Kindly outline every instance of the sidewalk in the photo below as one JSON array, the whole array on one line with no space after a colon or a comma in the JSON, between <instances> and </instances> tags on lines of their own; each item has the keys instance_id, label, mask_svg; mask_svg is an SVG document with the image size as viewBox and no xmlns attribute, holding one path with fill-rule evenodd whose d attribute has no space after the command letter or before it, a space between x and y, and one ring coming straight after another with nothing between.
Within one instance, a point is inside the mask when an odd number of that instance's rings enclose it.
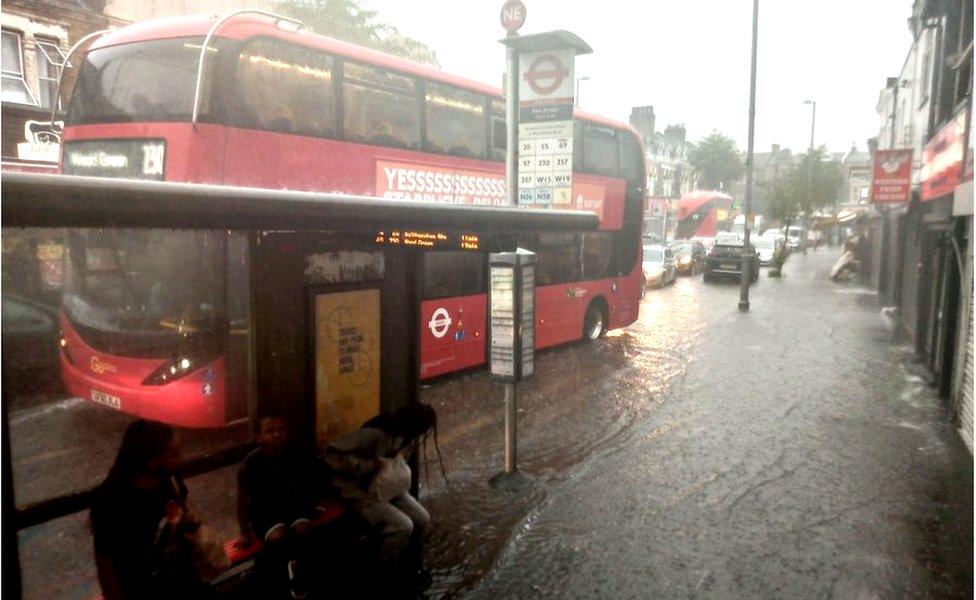
<instances>
[{"instance_id":1,"label":"sidewalk","mask_svg":"<svg viewBox=\"0 0 976 600\"><path fill-rule=\"evenodd\" d=\"M608 401L570 369L563 370L570 388L542 403L529 397L521 433L526 468L536 484L524 493L503 496L478 481L500 461L497 453L484 454L486 446L448 444L451 462L465 467L452 472L463 508L448 517L449 503L431 473L435 523L444 514L432 544L432 564L457 566L435 571L434 595L470 589L469 597L685 598L972 598L973 462L938 397L910 370L912 355L908 345L892 343L873 294L853 285L832 284L826 276L835 254L823 251L791 257L783 281L764 278L753 289L751 313L737 313L737 286L708 286L684 280L695 287L644 301L641 321L600 351L623 362L602 369L603 391L638 406L596 444L564 432L553 455L565 455L577 440L587 449L559 464L533 459L550 430L537 424L536 414L557 414L553 402L577 403L581 393L599 414ZM469 415L467 429L449 427L447 437L497 432ZM703 325L678 340L662 323L681 319ZM475 388L492 398L490 386L474 377ZM494 424L500 412L494 407L480 419ZM594 416L578 411L574 419L593 424ZM553 362L573 348L542 355ZM559 431L564 417L552 417L551 428Z\"/></svg>"}]
</instances>

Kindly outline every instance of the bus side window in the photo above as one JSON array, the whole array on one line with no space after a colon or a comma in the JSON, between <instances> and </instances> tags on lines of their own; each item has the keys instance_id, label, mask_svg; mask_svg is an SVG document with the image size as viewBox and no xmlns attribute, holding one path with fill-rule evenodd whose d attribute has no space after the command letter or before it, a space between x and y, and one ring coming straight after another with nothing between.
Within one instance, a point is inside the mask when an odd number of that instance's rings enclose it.
<instances>
[{"instance_id":1,"label":"bus side window","mask_svg":"<svg viewBox=\"0 0 976 600\"><path fill-rule=\"evenodd\" d=\"M484 292L483 277L483 253L471 251L431 251L424 254L423 298L428 299L472 295Z\"/></svg>"},{"instance_id":2,"label":"bus side window","mask_svg":"<svg viewBox=\"0 0 976 600\"><path fill-rule=\"evenodd\" d=\"M588 123L584 125L583 144L583 171L591 173L613 177L618 177L617 146L614 129Z\"/></svg>"},{"instance_id":3,"label":"bus side window","mask_svg":"<svg viewBox=\"0 0 976 600\"><path fill-rule=\"evenodd\" d=\"M581 172L583 169L583 123L574 119L573 161L573 168L574 172Z\"/></svg>"},{"instance_id":4,"label":"bus side window","mask_svg":"<svg viewBox=\"0 0 976 600\"><path fill-rule=\"evenodd\" d=\"M490 102L490 134L491 136L490 159L500 161L504 161L506 157L507 140L506 117L506 111L505 104L501 101L493 99Z\"/></svg>"},{"instance_id":5,"label":"bus side window","mask_svg":"<svg viewBox=\"0 0 976 600\"><path fill-rule=\"evenodd\" d=\"M641 150L637 141L630 132L617 130L617 134L619 139L619 156L620 162L619 169L620 177L626 180L629 185L636 185L642 188L646 185L646 182L640 181L642 170L642 161Z\"/></svg>"},{"instance_id":6,"label":"bus side window","mask_svg":"<svg viewBox=\"0 0 976 600\"><path fill-rule=\"evenodd\" d=\"M550 285L571 282L579 279L579 238L573 234L539 234L536 250L537 254L536 279L537 285Z\"/></svg>"},{"instance_id":7,"label":"bus side window","mask_svg":"<svg viewBox=\"0 0 976 600\"><path fill-rule=\"evenodd\" d=\"M242 109L236 118L240 126L284 133L333 138L335 106L333 79L334 73L334 60L330 55L311 49L268 38L257 38L247 44L239 55L238 66L239 89L244 91L240 100Z\"/></svg>"},{"instance_id":8,"label":"bus side window","mask_svg":"<svg viewBox=\"0 0 976 600\"><path fill-rule=\"evenodd\" d=\"M486 115L485 109L486 98L480 94L433 82L425 82L425 103L427 112L426 149L433 152L448 153L454 156L484 159L487 146L485 121Z\"/></svg>"},{"instance_id":9,"label":"bus side window","mask_svg":"<svg viewBox=\"0 0 976 600\"><path fill-rule=\"evenodd\" d=\"M381 69L344 60L343 71L343 133L346 140L400 148L419 149L421 144L420 110L421 106L416 81L409 77Z\"/></svg>"},{"instance_id":10,"label":"bus side window","mask_svg":"<svg viewBox=\"0 0 976 600\"><path fill-rule=\"evenodd\" d=\"M583 255L582 259L583 269L583 279L589 280L607 278L610 274L610 261L612 250L612 234L607 232L584 233L583 240Z\"/></svg>"}]
</instances>

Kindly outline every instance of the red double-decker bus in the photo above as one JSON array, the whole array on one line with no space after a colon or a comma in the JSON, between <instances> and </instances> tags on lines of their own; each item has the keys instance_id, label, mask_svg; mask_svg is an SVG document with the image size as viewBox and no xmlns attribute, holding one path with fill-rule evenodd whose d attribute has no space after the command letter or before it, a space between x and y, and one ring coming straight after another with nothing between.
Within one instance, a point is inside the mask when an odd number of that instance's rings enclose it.
<instances>
[{"instance_id":1,"label":"red double-decker bus","mask_svg":"<svg viewBox=\"0 0 976 600\"><path fill-rule=\"evenodd\" d=\"M181 17L134 24L96 40L81 65L66 119L62 156L63 173L312 191L484 205L504 205L505 112L500 90L385 54L302 31L271 16L241 14L229 18ZM246 241L233 234L206 232L84 232L68 234L69 277L62 314L62 376L72 393L130 412L186 426L215 426L242 414L235 404L243 393L227 357L242 351L234 333L243 327ZM572 201L554 208L589 210L601 216L599 231L582 235L537 235L513 241L538 253L536 346L542 348L582 338L593 339L637 320L640 291L640 244L645 168L639 135L629 126L592 115L576 113ZM434 251L425 253L421 309L421 377L430 378L486 363L487 256L484 252ZM166 272L168 277L143 280L139 273Z\"/></svg>"}]
</instances>

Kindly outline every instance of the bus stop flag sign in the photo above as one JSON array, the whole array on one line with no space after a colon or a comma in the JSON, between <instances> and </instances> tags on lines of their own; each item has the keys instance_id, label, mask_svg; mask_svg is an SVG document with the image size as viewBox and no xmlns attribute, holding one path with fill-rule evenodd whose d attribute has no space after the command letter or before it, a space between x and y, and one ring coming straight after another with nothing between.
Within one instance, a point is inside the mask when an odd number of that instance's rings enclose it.
<instances>
[{"instance_id":1,"label":"bus stop flag sign","mask_svg":"<svg viewBox=\"0 0 976 600\"><path fill-rule=\"evenodd\" d=\"M525 6L521 0L507 0L502 8L500 17L502 26L510 35L514 35L521 27L524 24L526 16L526 10Z\"/></svg>"},{"instance_id":2,"label":"bus stop flag sign","mask_svg":"<svg viewBox=\"0 0 976 600\"><path fill-rule=\"evenodd\" d=\"M567 208L572 203L573 105L574 101L573 86L575 51L571 49L560 49L520 54L518 152L518 204L523 206Z\"/></svg>"}]
</instances>

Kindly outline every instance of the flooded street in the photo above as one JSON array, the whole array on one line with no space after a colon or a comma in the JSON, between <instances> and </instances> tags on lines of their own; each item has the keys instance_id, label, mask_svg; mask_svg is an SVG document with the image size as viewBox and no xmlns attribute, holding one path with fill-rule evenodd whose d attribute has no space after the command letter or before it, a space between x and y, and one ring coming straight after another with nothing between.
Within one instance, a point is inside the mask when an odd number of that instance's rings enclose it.
<instances>
[{"instance_id":1,"label":"flooded street","mask_svg":"<svg viewBox=\"0 0 976 600\"><path fill-rule=\"evenodd\" d=\"M752 313L737 312L738 288L684 277L669 289L648 291L639 322L595 347L575 346L543 353L538 375L523 389L520 408L520 465L534 483L521 493L490 490L485 481L502 466L502 394L480 373L430 386L424 397L441 411L440 439L453 493L447 494L435 466L429 474L435 527L428 558L435 579L430 595L481 598L865 597L955 598L972 596L972 461L936 395L912 370L910 348L892 342L873 296L857 287L830 283L826 276L834 255L824 251L791 257L784 280L762 279L752 290Z\"/></svg>"},{"instance_id":2,"label":"flooded street","mask_svg":"<svg viewBox=\"0 0 976 600\"><path fill-rule=\"evenodd\" d=\"M791 257L784 280L761 279L752 289L752 313L739 314L737 285L703 283L700 276L678 278L676 284L646 293L638 322L595 344L574 344L541 353L535 376L520 387L519 464L532 483L518 493L493 490L487 482L503 465L503 391L481 370L426 383L421 397L439 411L438 443L445 468L443 476L431 438L421 479L421 497L435 520L425 556L433 578L427 597L712 598L958 598L972 595L972 460L933 390L913 371L910 347L893 342L873 296L857 286L830 283L825 275L835 257L829 249ZM12 438L22 500L95 484L102 475L125 421L99 407L69 399L11 413L20 434ZM20 532L26 598L60 597L86 600L97 593L85 511ZM234 512L236 466L189 479L190 494L201 515L226 540L238 534ZM103 441L98 447L77 445L77 431L97 431ZM51 580L52 568L64 575Z\"/></svg>"}]
</instances>

